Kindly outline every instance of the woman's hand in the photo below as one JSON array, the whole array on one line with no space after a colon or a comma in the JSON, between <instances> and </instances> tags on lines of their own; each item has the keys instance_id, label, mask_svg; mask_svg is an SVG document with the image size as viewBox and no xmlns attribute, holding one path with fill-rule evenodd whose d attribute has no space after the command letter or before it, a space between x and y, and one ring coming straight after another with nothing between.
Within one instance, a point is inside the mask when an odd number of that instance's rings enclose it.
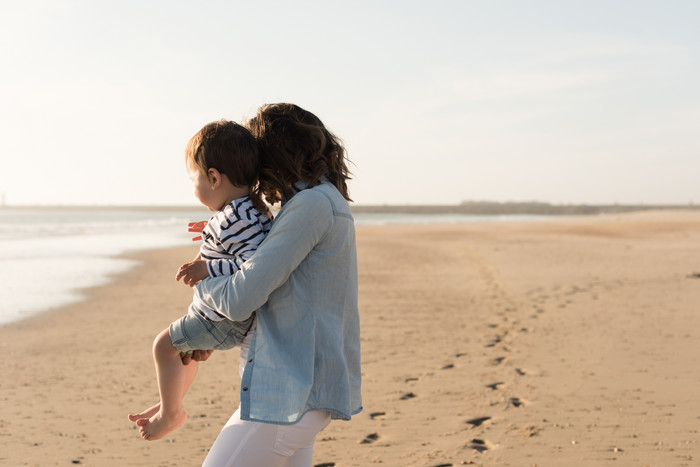
<instances>
[{"instance_id":1,"label":"woman's hand","mask_svg":"<svg viewBox=\"0 0 700 467\"><path fill-rule=\"evenodd\" d=\"M210 349L211 350L195 350L190 353L185 353L181 352L180 355L183 365L188 365L192 361L201 362L205 361L210 357L214 350Z\"/></svg>"},{"instance_id":2,"label":"woman's hand","mask_svg":"<svg viewBox=\"0 0 700 467\"><path fill-rule=\"evenodd\" d=\"M188 223L188 232L201 233L207 225L207 221L199 221L201 222ZM192 238L192 242L193 241L203 240L201 236L197 236Z\"/></svg>"},{"instance_id":3,"label":"woman's hand","mask_svg":"<svg viewBox=\"0 0 700 467\"><path fill-rule=\"evenodd\" d=\"M176 276L176 281L180 281L182 278L184 283L192 287L205 278L209 277L209 270L208 272L206 261L199 259L194 260L184 264L180 267Z\"/></svg>"}]
</instances>

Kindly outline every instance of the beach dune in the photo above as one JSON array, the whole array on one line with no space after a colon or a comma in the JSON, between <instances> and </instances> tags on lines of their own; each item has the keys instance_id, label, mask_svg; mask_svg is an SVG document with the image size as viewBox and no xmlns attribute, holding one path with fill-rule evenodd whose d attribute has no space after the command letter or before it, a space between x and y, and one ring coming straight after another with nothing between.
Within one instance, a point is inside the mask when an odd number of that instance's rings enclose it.
<instances>
[{"instance_id":1,"label":"beach dune","mask_svg":"<svg viewBox=\"0 0 700 467\"><path fill-rule=\"evenodd\" d=\"M318 437L314 464L342 466L555 465L691 465L700 455L700 401L697 397L700 331L700 212L649 212L531 222L358 227L364 411L349 422L334 422ZM203 366L184 404L190 418L182 428L158 442L144 442L126 415L156 403L157 394L150 348L156 334L186 310L192 291L173 279L178 266L196 254L196 246L133 254L141 264L109 285L85 291L87 300L0 328L0 345L6 360L0 384L0 465L199 466L221 427L239 404L238 351L218 352ZM61 277L36 277L38 295L42 281Z\"/></svg>"}]
</instances>

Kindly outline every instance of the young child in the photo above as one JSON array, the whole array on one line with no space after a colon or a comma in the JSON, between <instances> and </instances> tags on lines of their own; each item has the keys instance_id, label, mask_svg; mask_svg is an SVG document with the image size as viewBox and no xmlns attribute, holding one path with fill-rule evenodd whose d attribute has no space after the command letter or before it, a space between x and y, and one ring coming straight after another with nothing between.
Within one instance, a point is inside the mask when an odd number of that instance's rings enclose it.
<instances>
[{"instance_id":1,"label":"young child","mask_svg":"<svg viewBox=\"0 0 700 467\"><path fill-rule=\"evenodd\" d=\"M189 142L186 149L186 163L197 199L211 211L217 211L202 231L203 242L198 256L192 261L184 264L178 271L176 278L191 286L206 278L234 274L243 262L250 257L269 231L272 220L261 212L268 212L261 200L250 191L256 182L260 165L256 143L249 131L236 123L222 120L205 125ZM160 402L142 413L128 415L140 428L140 435L147 440L156 440L175 430L185 422L187 416L182 407L182 401L197 372L197 363L193 361L187 365L182 364L181 355L195 350L229 349L241 343L253 321L254 315L242 322L228 320L199 301L195 295L187 315L174 322L156 337L153 348Z\"/></svg>"}]
</instances>

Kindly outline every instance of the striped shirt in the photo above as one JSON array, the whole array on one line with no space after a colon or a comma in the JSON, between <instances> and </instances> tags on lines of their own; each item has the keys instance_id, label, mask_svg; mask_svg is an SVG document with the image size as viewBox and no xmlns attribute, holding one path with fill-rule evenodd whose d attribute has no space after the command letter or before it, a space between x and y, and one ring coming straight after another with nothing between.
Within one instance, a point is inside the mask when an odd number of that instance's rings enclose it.
<instances>
[{"instance_id":1,"label":"striped shirt","mask_svg":"<svg viewBox=\"0 0 700 467\"><path fill-rule=\"evenodd\" d=\"M210 277L216 277L234 274L247 259L249 259L270 230L271 220L256 209L248 195L241 198L234 200L213 216L208 222L202 233L203 244L200 248L201 258L206 261ZM226 318L204 304L195 296L193 303L196 311L206 318L215 321L219 321Z\"/></svg>"}]
</instances>

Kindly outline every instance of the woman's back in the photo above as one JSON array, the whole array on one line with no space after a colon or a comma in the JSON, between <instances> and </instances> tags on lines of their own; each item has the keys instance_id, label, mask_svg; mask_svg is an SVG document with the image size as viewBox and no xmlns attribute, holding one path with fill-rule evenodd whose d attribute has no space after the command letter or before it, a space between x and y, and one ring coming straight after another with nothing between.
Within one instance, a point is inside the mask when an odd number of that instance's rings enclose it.
<instances>
[{"instance_id":1,"label":"woman's back","mask_svg":"<svg viewBox=\"0 0 700 467\"><path fill-rule=\"evenodd\" d=\"M197 287L202 297L221 297L215 305L220 312L237 320L259 308L257 327L242 380L241 399L241 418L247 420L294 424L307 410L318 409L328 410L334 418L347 419L361 410L360 381L359 315L357 301L357 267L354 224L348 203L332 184L325 182L315 187L303 189L286 202L276 218L268 236L255 254L232 280L217 282L210 280Z\"/></svg>"}]
</instances>

